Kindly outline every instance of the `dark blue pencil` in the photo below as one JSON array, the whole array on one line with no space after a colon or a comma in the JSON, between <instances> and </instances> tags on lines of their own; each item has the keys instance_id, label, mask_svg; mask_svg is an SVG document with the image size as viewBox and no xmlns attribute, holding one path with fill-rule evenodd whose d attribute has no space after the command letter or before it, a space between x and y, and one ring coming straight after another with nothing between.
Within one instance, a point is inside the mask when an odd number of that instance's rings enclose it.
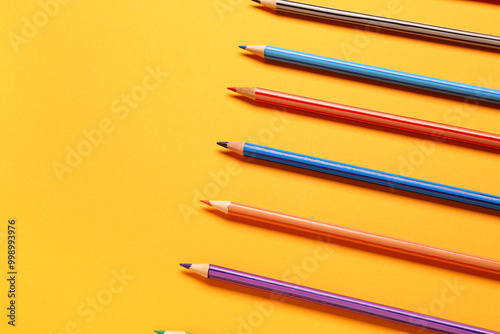
<instances>
[{"instance_id":1,"label":"dark blue pencil","mask_svg":"<svg viewBox=\"0 0 500 334\"><path fill-rule=\"evenodd\" d=\"M217 144L241 155L306 169L380 185L412 192L479 206L496 210L500 210L500 197L492 195L422 180L356 166L309 156L248 143L238 142L218 142Z\"/></svg>"}]
</instances>

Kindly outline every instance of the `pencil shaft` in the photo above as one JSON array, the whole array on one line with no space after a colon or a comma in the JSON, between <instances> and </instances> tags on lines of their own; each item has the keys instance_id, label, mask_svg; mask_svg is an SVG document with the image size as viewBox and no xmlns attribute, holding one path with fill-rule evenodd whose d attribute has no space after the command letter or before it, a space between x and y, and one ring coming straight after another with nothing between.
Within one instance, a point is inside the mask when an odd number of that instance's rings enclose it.
<instances>
[{"instance_id":1,"label":"pencil shaft","mask_svg":"<svg viewBox=\"0 0 500 334\"><path fill-rule=\"evenodd\" d=\"M389 187L455 201L493 209L500 210L500 197L432 182L412 178L365 168L328 160L267 147L249 143L243 143L242 155L269 161L333 175L344 177Z\"/></svg>"},{"instance_id":2,"label":"pencil shaft","mask_svg":"<svg viewBox=\"0 0 500 334\"><path fill-rule=\"evenodd\" d=\"M500 48L500 37L496 36L472 32L413 22L400 20L337 9L309 4L286 0L276 0L276 10L296 14L342 22L352 23L361 25L417 35L434 38L491 48Z\"/></svg>"},{"instance_id":3,"label":"pencil shaft","mask_svg":"<svg viewBox=\"0 0 500 334\"><path fill-rule=\"evenodd\" d=\"M484 101L494 103L500 103L500 91L493 89L466 84L414 74L378 67L321 56L266 45L263 56L267 59L320 69L328 71L396 84L426 90L463 97L468 99Z\"/></svg>"},{"instance_id":4,"label":"pencil shaft","mask_svg":"<svg viewBox=\"0 0 500 334\"><path fill-rule=\"evenodd\" d=\"M496 332L472 326L409 311L388 306L328 292L272 279L214 265L210 265L208 273L209 278L236 284L257 289L275 294L296 298L306 301L346 310L403 324L450 334L492 334Z\"/></svg>"},{"instance_id":5,"label":"pencil shaft","mask_svg":"<svg viewBox=\"0 0 500 334\"><path fill-rule=\"evenodd\" d=\"M324 235L335 238L350 241L355 243L367 245L397 253L407 254L421 258L425 258L492 273L500 274L500 262L495 260L484 258L426 245L354 229L319 221L260 208L233 202L227 203L227 213L241 217L248 218L276 225L303 231Z\"/></svg>"},{"instance_id":6,"label":"pencil shaft","mask_svg":"<svg viewBox=\"0 0 500 334\"><path fill-rule=\"evenodd\" d=\"M500 149L500 135L433 122L366 109L325 101L290 94L261 88L254 88L254 99L257 101L323 114L380 126L422 134L430 136L437 141L442 141L449 139L492 148Z\"/></svg>"}]
</instances>

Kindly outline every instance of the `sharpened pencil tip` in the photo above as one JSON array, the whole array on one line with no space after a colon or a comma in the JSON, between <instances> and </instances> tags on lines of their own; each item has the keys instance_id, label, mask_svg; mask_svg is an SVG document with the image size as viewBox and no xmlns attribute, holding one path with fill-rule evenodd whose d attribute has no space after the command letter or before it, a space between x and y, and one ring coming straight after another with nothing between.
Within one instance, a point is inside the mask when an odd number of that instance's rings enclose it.
<instances>
[{"instance_id":1,"label":"sharpened pencil tip","mask_svg":"<svg viewBox=\"0 0 500 334\"><path fill-rule=\"evenodd\" d=\"M245 50L247 46L245 45L239 45L240 48Z\"/></svg>"},{"instance_id":2,"label":"sharpened pencil tip","mask_svg":"<svg viewBox=\"0 0 500 334\"><path fill-rule=\"evenodd\" d=\"M191 264L186 263L182 263L179 265L187 269L190 269L191 265Z\"/></svg>"},{"instance_id":3,"label":"sharpened pencil tip","mask_svg":"<svg viewBox=\"0 0 500 334\"><path fill-rule=\"evenodd\" d=\"M205 200L200 200L201 202L207 205L212 206L210 202L211 201Z\"/></svg>"},{"instance_id":4,"label":"sharpened pencil tip","mask_svg":"<svg viewBox=\"0 0 500 334\"><path fill-rule=\"evenodd\" d=\"M260 4L262 2L259 0L251 0L253 1Z\"/></svg>"},{"instance_id":5,"label":"sharpened pencil tip","mask_svg":"<svg viewBox=\"0 0 500 334\"><path fill-rule=\"evenodd\" d=\"M227 89L233 91L233 92L237 92L235 87L227 87Z\"/></svg>"},{"instance_id":6,"label":"sharpened pencil tip","mask_svg":"<svg viewBox=\"0 0 500 334\"><path fill-rule=\"evenodd\" d=\"M153 331L159 334L164 334L165 332L166 331L161 331L155 330Z\"/></svg>"},{"instance_id":7,"label":"sharpened pencil tip","mask_svg":"<svg viewBox=\"0 0 500 334\"><path fill-rule=\"evenodd\" d=\"M221 146L225 148L227 148L228 142L217 142L217 145Z\"/></svg>"}]
</instances>

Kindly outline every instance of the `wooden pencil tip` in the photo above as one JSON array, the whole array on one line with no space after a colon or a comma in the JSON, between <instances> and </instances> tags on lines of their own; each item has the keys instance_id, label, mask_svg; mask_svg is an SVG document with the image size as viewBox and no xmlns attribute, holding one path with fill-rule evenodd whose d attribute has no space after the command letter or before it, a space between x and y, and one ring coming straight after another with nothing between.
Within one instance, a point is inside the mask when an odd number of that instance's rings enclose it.
<instances>
[{"instance_id":1,"label":"wooden pencil tip","mask_svg":"<svg viewBox=\"0 0 500 334\"><path fill-rule=\"evenodd\" d=\"M225 148L228 148L228 142L217 142L217 145L221 146Z\"/></svg>"},{"instance_id":2,"label":"wooden pencil tip","mask_svg":"<svg viewBox=\"0 0 500 334\"><path fill-rule=\"evenodd\" d=\"M233 92L237 92L236 88L234 87L227 87L227 89L233 91Z\"/></svg>"},{"instance_id":3,"label":"wooden pencil tip","mask_svg":"<svg viewBox=\"0 0 500 334\"><path fill-rule=\"evenodd\" d=\"M207 205L212 206L210 202L211 201L204 200L200 200L201 202Z\"/></svg>"}]
</instances>

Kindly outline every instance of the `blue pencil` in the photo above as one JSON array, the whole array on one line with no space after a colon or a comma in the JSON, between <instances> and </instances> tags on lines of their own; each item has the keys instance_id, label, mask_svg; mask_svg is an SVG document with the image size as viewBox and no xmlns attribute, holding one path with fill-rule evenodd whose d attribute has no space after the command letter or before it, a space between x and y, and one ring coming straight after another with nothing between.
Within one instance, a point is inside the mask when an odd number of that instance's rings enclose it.
<instances>
[{"instance_id":1,"label":"blue pencil","mask_svg":"<svg viewBox=\"0 0 500 334\"><path fill-rule=\"evenodd\" d=\"M500 210L500 197L432 182L417 179L342 163L314 157L243 142L218 142L217 144L241 155L315 171L371 183L389 187L436 197L479 206L496 210Z\"/></svg>"},{"instance_id":2,"label":"blue pencil","mask_svg":"<svg viewBox=\"0 0 500 334\"><path fill-rule=\"evenodd\" d=\"M461 83L414 74L378 67L332 58L285 49L272 46L256 45L242 46L239 47L267 59L330 71L365 78L427 90L477 100L500 104L500 91L493 89Z\"/></svg>"}]
</instances>

